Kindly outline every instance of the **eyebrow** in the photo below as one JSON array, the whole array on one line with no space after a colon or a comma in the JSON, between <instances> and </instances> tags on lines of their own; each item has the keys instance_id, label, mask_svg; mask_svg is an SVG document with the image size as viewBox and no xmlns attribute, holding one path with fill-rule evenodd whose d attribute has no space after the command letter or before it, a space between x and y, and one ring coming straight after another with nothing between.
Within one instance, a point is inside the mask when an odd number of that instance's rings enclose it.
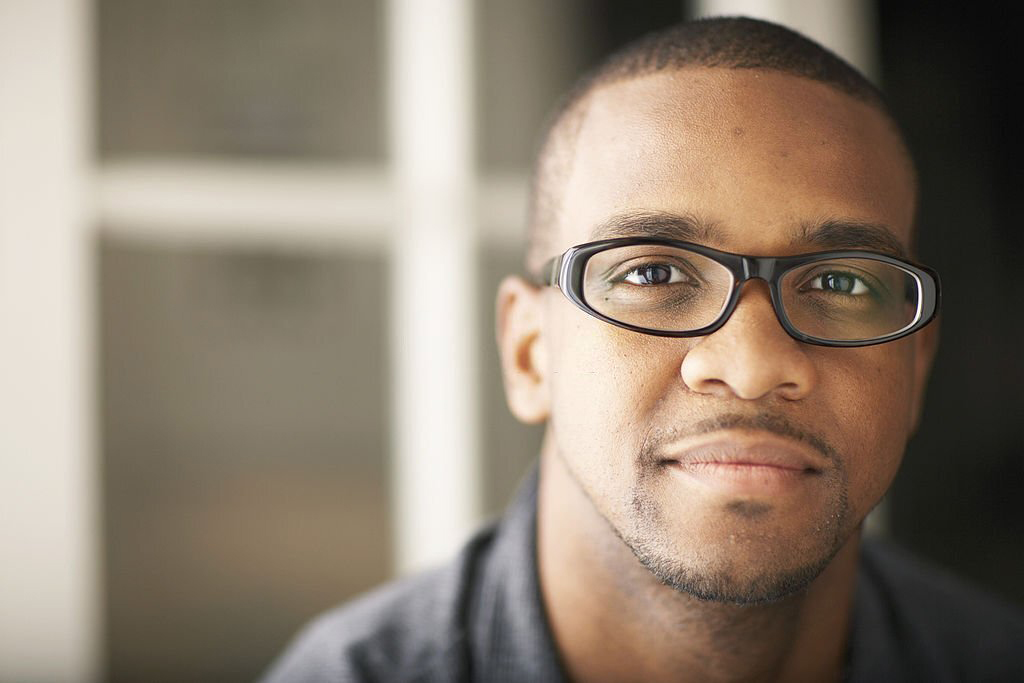
<instances>
[{"instance_id":1,"label":"eyebrow","mask_svg":"<svg viewBox=\"0 0 1024 683\"><path fill-rule=\"evenodd\" d=\"M800 234L794 238L793 243L805 243L832 250L851 249L863 249L880 252L902 258L907 258L907 250L891 230L884 225L865 222L837 219L830 219L817 224L806 224L802 226Z\"/></svg>"},{"instance_id":2,"label":"eyebrow","mask_svg":"<svg viewBox=\"0 0 1024 683\"><path fill-rule=\"evenodd\" d=\"M628 237L657 237L697 243L706 243L710 241L720 241L721 233L715 224L703 221L694 216L655 211L638 211L614 215L594 228L590 237L592 241L611 238Z\"/></svg>"},{"instance_id":3,"label":"eyebrow","mask_svg":"<svg viewBox=\"0 0 1024 683\"><path fill-rule=\"evenodd\" d=\"M725 232L715 223L704 220L692 215L655 211L636 211L615 215L594 227L590 236L591 241L622 237L659 237L707 245L723 243ZM882 224L844 219L828 219L817 223L804 223L790 242L795 245L805 244L824 250L855 250L860 249L879 252L902 258L907 258L907 250L891 230Z\"/></svg>"}]
</instances>

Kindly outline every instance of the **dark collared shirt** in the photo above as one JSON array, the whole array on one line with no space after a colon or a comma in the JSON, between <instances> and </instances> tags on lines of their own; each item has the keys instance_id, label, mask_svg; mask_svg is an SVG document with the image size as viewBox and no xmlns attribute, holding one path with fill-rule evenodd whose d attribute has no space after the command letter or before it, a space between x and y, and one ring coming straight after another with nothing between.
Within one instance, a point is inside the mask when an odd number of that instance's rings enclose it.
<instances>
[{"instance_id":1,"label":"dark collared shirt","mask_svg":"<svg viewBox=\"0 0 1024 683\"><path fill-rule=\"evenodd\" d=\"M266 675L262 683L308 683L380 681L390 683L467 682L496 683L561 683L567 679L560 665L540 595L535 549L537 470L531 472L501 521L477 534L450 565L382 587L323 616L308 626ZM862 544L846 679L858 682L899 681L1024 681L1024 616L944 574L924 566L895 549L876 542Z\"/></svg>"}]
</instances>

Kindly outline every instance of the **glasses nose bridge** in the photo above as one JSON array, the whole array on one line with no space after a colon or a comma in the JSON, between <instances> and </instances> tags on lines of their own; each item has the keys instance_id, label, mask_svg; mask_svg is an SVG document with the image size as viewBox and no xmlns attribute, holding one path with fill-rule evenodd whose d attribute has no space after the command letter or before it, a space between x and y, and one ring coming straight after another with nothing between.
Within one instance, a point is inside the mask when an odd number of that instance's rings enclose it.
<instances>
[{"instance_id":1,"label":"glasses nose bridge","mask_svg":"<svg viewBox=\"0 0 1024 683\"><path fill-rule=\"evenodd\" d=\"M777 259L773 257L762 257L742 256L742 279L736 284L739 286L752 279L760 279L768 283L770 283L775 274L777 266Z\"/></svg>"},{"instance_id":2,"label":"glasses nose bridge","mask_svg":"<svg viewBox=\"0 0 1024 683\"><path fill-rule=\"evenodd\" d=\"M771 284L778 268L778 259L773 257L741 256L742 276L734 283L733 303L724 314L723 326L730 319L737 309L743 288L750 280L759 279L764 282L768 290L768 300L775 318L787 334L794 336L784 319L784 315L780 309L782 303L777 297L776 287Z\"/></svg>"}]
</instances>

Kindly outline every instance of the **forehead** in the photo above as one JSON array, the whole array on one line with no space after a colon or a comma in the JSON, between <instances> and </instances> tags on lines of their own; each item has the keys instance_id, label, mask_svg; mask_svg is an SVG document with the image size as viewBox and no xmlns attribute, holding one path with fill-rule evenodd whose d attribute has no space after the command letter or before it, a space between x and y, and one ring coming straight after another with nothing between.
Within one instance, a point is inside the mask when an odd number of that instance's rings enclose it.
<instances>
[{"instance_id":1,"label":"forehead","mask_svg":"<svg viewBox=\"0 0 1024 683\"><path fill-rule=\"evenodd\" d=\"M558 251L594 238L596 229L618 216L635 212L662 212L695 218L701 224L714 226L709 241L725 249L754 254L793 253L809 250L801 239L815 224L866 224L889 230L905 247L909 243L915 200L913 169L892 123L874 108L821 83L773 71L702 68L662 72L598 88L586 101L561 204Z\"/></svg>"}]
</instances>

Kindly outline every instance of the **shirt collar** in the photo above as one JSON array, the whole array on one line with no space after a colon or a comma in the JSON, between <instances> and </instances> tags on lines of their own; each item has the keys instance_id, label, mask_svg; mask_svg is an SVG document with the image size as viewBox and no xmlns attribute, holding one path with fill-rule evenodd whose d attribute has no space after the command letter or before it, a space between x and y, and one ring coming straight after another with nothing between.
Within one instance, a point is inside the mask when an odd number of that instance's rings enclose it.
<instances>
[{"instance_id":1,"label":"shirt collar","mask_svg":"<svg viewBox=\"0 0 1024 683\"><path fill-rule=\"evenodd\" d=\"M481 587L475 604L470 607L470 635L474 666L472 679L498 683L529 680L540 683L564 683L566 679L560 665L540 591L536 543L538 468L535 464L525 478L497 529L493 547L480 570L482 574Z\"/></svg>"}]
</instances>

